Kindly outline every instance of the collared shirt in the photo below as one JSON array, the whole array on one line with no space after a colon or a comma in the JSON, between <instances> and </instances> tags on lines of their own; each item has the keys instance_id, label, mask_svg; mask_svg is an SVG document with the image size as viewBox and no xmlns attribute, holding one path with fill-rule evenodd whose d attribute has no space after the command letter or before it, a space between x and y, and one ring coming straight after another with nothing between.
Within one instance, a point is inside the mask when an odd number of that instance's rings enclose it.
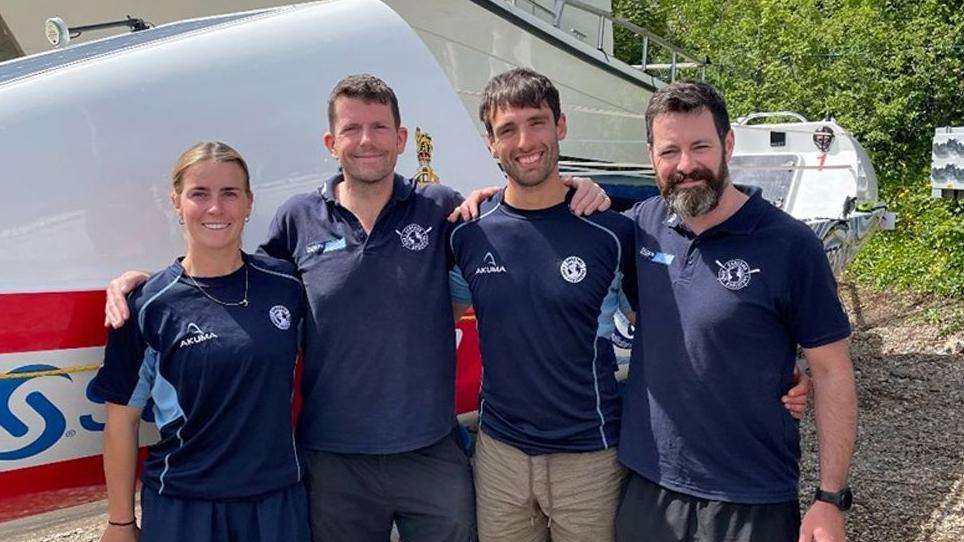
<instances>
[{"instance_id":1,"label":"collared shirt","mask_svg":"<svg viewBox=\"0 0 964 542\"><path fill-rule=\"evenodd\" d=\"M439 185L418 186L396 174L391 198L379 215L369 236L357 218L336 200L334 187L343 177L331 177L317 192L295 196L278 209L262 251L295 263L305 285L310 310L306 316L303 385L304 402L299 425L300 443L308 449L340 453L390 454L413 450L436 442L448 434L456 423L454 408L455 353L454 327L448 283L451 260L446 241L451 227L446 218L461 199L452 189Z\"/></svg>"},{"instance_id":2,"label":"collared shirt","mask_svg":"<svg viewBox=\"0 0 964 542\"><path fill-rule=\"evenodd\" d=\"M305 307L303 289L290 263L259 255L243 255L245 266L224 277L188 279L179 261L152 276L129 296L133 316L121 329L109 331L104 363L94 381L94 393L111 403L138 408L151 408L161 437L151 448L143 470L143 484L162 494L183 498L212 500L254 498L299 482L300 468L295 448L291 414L295 364L299 341L299 327ZM232 303L247 298L247 306L224 306L204 295Z\"/></svg>"},{"instance_id":3,"label":"collared shirt","mask_svg":"<svg viewBox=\"0 0 964 542\"><path fill-rule=\"evenodd\" d=\"M532 455L548 453L591 451L614 447L618 441L620 402L614 374L616 363L611 338L614 328L613 314L618 307L625 276L630 289L626 294L635 298L633 221L613 212L597 213L585 218L572 214L567 201L546 209L531 211L516 209L505 203L501 194L484 205L480 219L463 223L454 230L451 241L459 273L453 272L453 293L468 288L472 295L458 300L472 304L477 314L484 375L480 416L480 427L489 435Z\"/></svg>"},{"instance_id":4,"label":"collared shirt","mask_svg":"<svg viewBox=\"0 0 964 542\"><path fill-rule=\"evenodd\" d=\"M766 202L756 193L729 219L697 236L657 197L635 206L637 275L640 284L639 309L629 379L625 393L620 460L639 474L669 489L709 499L743 503L774 503L798 499L799 427L779 399L790 388L798 345L812 349L847 337L851 329L836 292L836 284L820 241L807 226Z\"/></svg>"}]
</instances>

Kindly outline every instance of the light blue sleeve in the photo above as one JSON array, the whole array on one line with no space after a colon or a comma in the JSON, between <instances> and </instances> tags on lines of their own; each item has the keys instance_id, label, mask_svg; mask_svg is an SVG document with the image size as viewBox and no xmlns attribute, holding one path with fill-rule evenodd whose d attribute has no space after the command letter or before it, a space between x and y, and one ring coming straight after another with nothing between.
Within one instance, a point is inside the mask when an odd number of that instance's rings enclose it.
<instances>
[{"instance_id":1,"label":"light blue sleeve","mask_svg":"<svg viewBox=\"0 0 964 542\"><path fill-rule=\"evenodd\" d=\"M468 284L464 277L460 268L456 265L449 273L449 286L452 303L468 305L472 304L471 293Z\"/></svg>"}]
</instances>

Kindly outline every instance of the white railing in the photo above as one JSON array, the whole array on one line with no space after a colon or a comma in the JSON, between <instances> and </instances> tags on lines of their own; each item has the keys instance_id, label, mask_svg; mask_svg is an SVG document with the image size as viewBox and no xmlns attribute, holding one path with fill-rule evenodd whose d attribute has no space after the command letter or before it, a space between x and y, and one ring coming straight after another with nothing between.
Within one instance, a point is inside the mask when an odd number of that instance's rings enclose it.
<instances>
[{"instance_id":1,"label":"white railing","mask_svg":"<svg viewBox=\"0 0 964 542\"><path fill-rule=\"evenodd\" d=\"M708 57L702 59L648 30L632 22L620 17L615 17L611 12L591 5L579 0L552 0L553 6L551 10L533 0L524 0L533 15L537 15L536 11L551 17L553 25L561 29L563 14L567 8L574 8L598 17L598 28L595 47L605 52L606 21L632 33L641 40L641 48L640 63L631 66L645 73L662 78L668 71L670 82L676 81L680 70L698 70L700 80L705 79L705 68L710 62ZM650 62L651 54L657 50L662 50L669 54L669 62ZM576 36L583 40L586 35L579 31ZM511 0L513 6L518 7L519 0Z\"/></svg>"}]
</instances>

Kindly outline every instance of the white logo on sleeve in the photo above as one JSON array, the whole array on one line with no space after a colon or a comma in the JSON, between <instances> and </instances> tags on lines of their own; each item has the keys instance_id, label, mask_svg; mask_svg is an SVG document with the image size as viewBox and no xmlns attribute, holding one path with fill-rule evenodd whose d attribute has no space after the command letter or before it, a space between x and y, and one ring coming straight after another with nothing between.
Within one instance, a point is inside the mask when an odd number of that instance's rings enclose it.
<instances>
[{"instance_id":1,"label":"white logo on sleeve","mask_svg":"<svg viewBox=\"0 0 964 542\"><path fill-rule=\"evenodd\" d=\"M751 279L751 275L760 271L760 269L751 269L748 263L741 259L730 259L725 264L716 259L715 263L720 267L717 278L721 285L730 290L739 290L745 288L749 283Z\"/></svg>"},{"instance_id":2,"label":"white logo on sleeve","mask_svg":"<svg viewBox=\"0 0 964 542\"><path fill-rule=\"evenodd\" d=\"M476 269L476 274L485 274L506 273L507 271L504 265L499 265L491 252L487 252L483 259L483 264Z\"/></svg>"},{"instance_id":3,"label":"white logo on sleeve","mask_svg":"<svg viewBox=\"0 0 964 542\"><path fill-rule=\"evenodd\" d=\"M410 224L401 231L395 230L400 237L401 245L407 249L414 251L420 251L427 247L429 243L429 239L428 235L433 229L430 227L426 229L417 224Z\"/></svg>"},{"instance_id":4,"label":"white logo on sleeve","mask_svg":"<svg viewBox=\"0 0 964 542\"><path fill-rule=\"evenodd\" d=\"M205 332L196 324L192 322L188 324L187 328L188 336L181 340L178 348L194 345L210 340L218 338L218 336L213 332Z\"/></svg>"},{"instance_id":5,"label":"white logo on sleeve","mask_svg":"<svg viewBox=\"0 0 964 542\"><path fill-rule=\"evenodd\" d=\"M580 258L576 256L571 256L564 259L560 267L560 271L563 279L570 283L579 283L584 279L587 273L587 268L585 262Z\"/></svg>"}]
</instances>

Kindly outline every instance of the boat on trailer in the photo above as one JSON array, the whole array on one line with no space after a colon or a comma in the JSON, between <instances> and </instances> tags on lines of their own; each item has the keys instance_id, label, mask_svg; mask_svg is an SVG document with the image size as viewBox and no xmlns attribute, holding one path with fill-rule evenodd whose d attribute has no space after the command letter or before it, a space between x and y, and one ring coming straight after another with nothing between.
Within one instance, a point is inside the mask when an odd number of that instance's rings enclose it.
<instances>
[{"instance_id":1,"label":"boat on trailer","mask_svg":"<svg viewBox=\"0 0 964 542\"><path fill-rule=\"evenodd\" d=\"M370 72L386 80L399 95L402 119L412 139L397 165L400 172L446 183L465 193L478 186L498 183L502 174L485 147L476 113L481 90L491 76L516 66L530 66L550 76L560 90L570 132L561 147L563 171L592 176L617 198L640 199L656 193L645 145L644 109L652 92L689 70L694 77L704 65L694 57L640 28L610 16L607 0L386 0L335 0L184 20L0 63L0 159L7 180L0 218L0 400L0 521L101 497L103 406L88 387L101 361L106 333L102 327L103 286L122 269L159 269L182 250L181 232L168 202L170 161L198 139L223 139L239 149L251 165L256 207L246 231L245 249L254 250L277 206L292 195L313 190L338 169L320 143L327 124L325 97L336 82L349 73ZM477 332L472 318L458 323L457 411L466 418L477 409L480 369ZM639 66L622 63L612 56L612 25L619 25L640 36L644 53ZM790 181L788 190L762 187L784 205L794 205L810 192ZM738 128L738 147L746 156L769 153L749 135L741 147L739 130L764 134L764 127ZM822 164L831 166L847 146L841 129ZM670 63L651 63L649 56L656 47L664 49ZM5 16L6 3L0 0L0 14L16 36L25 31ZM810 172L811 156L801 150L796 169ZM858 204L848 213L821 217L846 222L862 209ZM151 3L157 9L182 9L182 3ZM146 443L157 434L149 424L142 424ZM785 133L795 149L799 126Z\"/></svg>"},{"instance_id":2,"label":"boat on trailer","mask_svg":"<svg viewBox=\"0 0 964 542\"><path fill-rule=\"evenodd\" d=\"M732 124L735 142L733 155L728 165L731 179L736 185L759 188L764 199L810 226L821 240L834 272L839 275L867 240L879 229L893 229L895 217L879 199L877 176L869 155L856 139L833 119L810 121L795 112L759 112L742 117ZM615 200L617 207L625 207L658 194L654 173L650 164L622 164L566 162L563 167L566 173L596 177ZM772 122L777 119L791 119L783 122Z\"/></svg>"}]
</instances>

